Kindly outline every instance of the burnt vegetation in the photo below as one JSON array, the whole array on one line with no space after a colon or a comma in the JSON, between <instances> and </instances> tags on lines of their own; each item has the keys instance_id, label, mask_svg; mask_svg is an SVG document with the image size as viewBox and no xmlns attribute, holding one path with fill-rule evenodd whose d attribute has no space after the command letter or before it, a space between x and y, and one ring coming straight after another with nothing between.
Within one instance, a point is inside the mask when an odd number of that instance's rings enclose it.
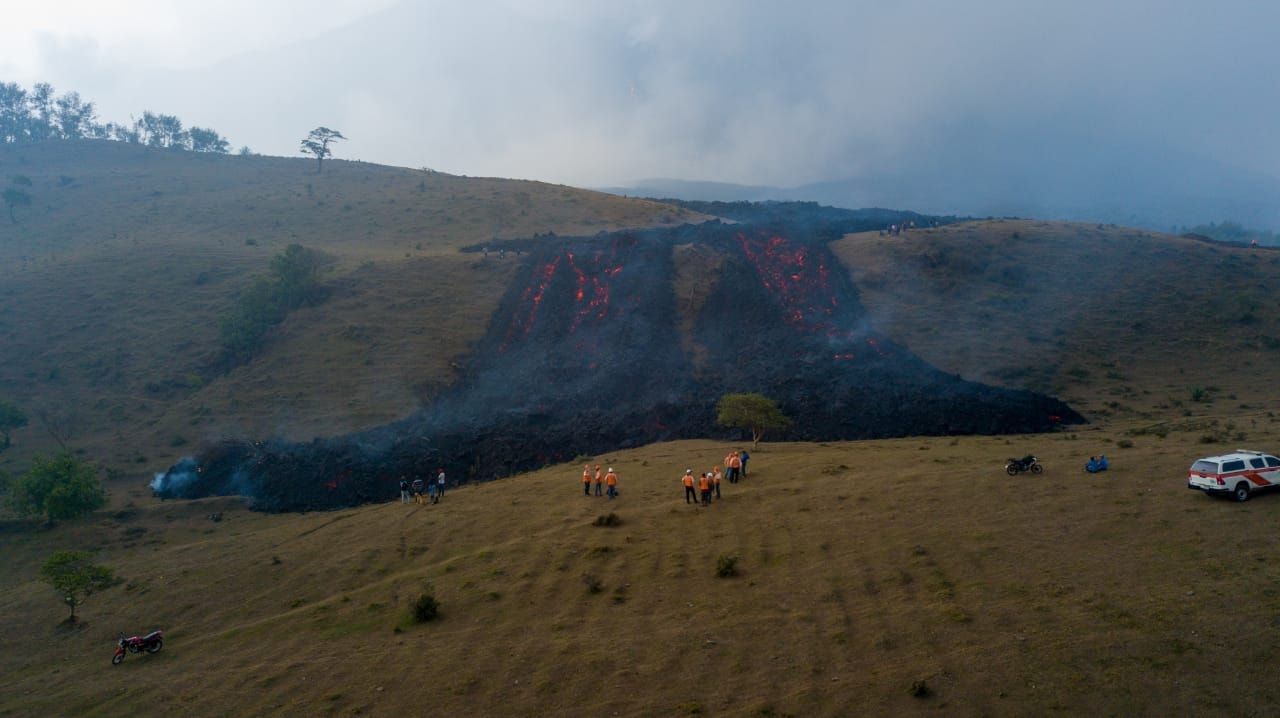
<instances>
[{"instance_id":1,"label":"burnt vegetation","mask_svg":"<svg viewBox=\"0 0 1280 718\"><path fill-rule=\"evenodd\" d=\"M716 222L672 228L487 244L487 249L529 249L521 274L508 290L460 380L429 407L404 420L366 432L310 442L222 443L171 469L154 486L162 496L194 497L235 493L251 496L255 508L271 511L334 508L393 496L398 475L428 475L439 465L463 480L487 480L586 455L658 441L711 436L716 430L715 401L729 392L757 392L772 398L792 421L773 438L817 441L904 436L1041 432L1082 419L1061 401L1029 392L983 386L936 369L871 328L853 283L826 245L836 237L914 215L838 210L807 205L764 204L753 219L748 207L735 207L737 225ZM717 274L697 279L705 297L692 312L692 337L682 337L677 314L675 247L692 244L721 256ZM681 346L687 338L700 348L698 363Z\"/></svg>"}]
</instances>

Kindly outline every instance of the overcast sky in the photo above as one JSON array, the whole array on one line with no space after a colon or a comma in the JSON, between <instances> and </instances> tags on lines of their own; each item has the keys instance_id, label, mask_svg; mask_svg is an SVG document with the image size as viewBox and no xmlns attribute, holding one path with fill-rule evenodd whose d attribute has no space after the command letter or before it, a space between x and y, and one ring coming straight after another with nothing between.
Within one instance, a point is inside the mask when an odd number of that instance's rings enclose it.
<instances>
[{"instance_id":1,"label":"overcast sky","mask_svg":"<svg viewBox=\"0 0 1280 718\"><path fill-rule=\"evenodd\" d=\"M338 156L468 174L534 178L587 186L616 185L653 176L784 186L876 174L888 167L965 161L997 155L1024 162L1046 147L1047 158L1093 151L1148 157L1169 153L1206 159L1275 178L1280 172L1280 58L1280 3L1194 0L1036 0L759 2L728 0L394 2L387 0L223 0L219 2L47 0L7 8L0 30L0 78L28 85L42 79L98 102L102 119L125 120L144 109L173 113L267 154L295 155L302 135L323 123L349 136Z\"/></svg>"}]
</instances>

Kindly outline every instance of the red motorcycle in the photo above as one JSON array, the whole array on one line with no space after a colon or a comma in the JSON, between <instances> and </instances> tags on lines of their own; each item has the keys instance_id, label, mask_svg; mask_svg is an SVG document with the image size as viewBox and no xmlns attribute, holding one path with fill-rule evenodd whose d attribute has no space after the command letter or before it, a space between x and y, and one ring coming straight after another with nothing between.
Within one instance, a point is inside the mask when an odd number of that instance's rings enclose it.
<instances>
[{"instance_id":1,"label":"red motorcycle","mask_svg":"<svg viewBox=\"0 0 1280 718\"><path fill-rule=\"evenodd\" d=\"M124 633L120 634L116 650L112 659L112 665L118 665L123 661L127 652L136 653L144 652L154 654L161 650L163 643L163 633L160 629L143 636L125 637Z\"/></svg>"}]
</instances>

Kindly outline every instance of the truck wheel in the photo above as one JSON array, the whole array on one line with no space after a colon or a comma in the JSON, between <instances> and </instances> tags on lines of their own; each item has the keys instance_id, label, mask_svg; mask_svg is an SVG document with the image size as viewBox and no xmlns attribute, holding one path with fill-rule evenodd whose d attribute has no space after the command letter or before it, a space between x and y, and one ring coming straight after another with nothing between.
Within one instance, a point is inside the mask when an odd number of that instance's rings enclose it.
<instances>
[{"instance_id":1,"label":"truck wheel","mask_svg":"<svg viewBox=\"0 0 1280 718\"><path fill-rule=\"evenodd\" d=\"M1233 493L1234 499L1238 502L1243 502L1248 500L1250 494L1250 490L1248 484L1244 482L1240 482L1235 487Z\"/></svg>"}]
</instances>

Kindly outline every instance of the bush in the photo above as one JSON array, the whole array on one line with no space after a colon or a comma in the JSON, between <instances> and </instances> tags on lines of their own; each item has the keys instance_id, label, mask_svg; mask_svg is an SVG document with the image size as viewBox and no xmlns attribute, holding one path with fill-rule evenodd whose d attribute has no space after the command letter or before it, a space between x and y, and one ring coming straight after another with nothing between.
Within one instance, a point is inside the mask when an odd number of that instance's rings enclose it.
<instances>
[{"instance_id":1,"label":"bush","mask_svg":"<svg viewBox=\"0 0 1280 718\"><path fill-rule=\"evenodd\" d=\"M44 563L40 571L41 580L51 585L70 609L69 623L76 621L75 610L91 594L115 584L113 572L107 567L93 564L89 553L81 551L63 551L54 554Z\"/></svg>"},{"instance_id":2,"label":"bush","mask_svg":"<svg viewBox=\"0 0 1280 718\"><path fill-rule=\"evenodd\" d=\"M738 575L737 564L739 557L735 555L723 554L717 558L716 572L716 576L720 578L730 578Z\"/></svg>"},{"instance_id":3,"label":"bush","mask_svg":"<svg viewBox=\"0 0 1280 718\"><path fill-rule=\"evenodd\" d=\"M616 513L610 512L610 514L598 516L595 520L592 525L598 527L616 527L621 525L622 521Z\"/></svg>"},{"instance_id":4,"label":"bush","mask_svg":"<svg viewBox=\"0 0 1280 718\"><path fill-rule=\"evenodd\" d=\"M931 690L927 683L924 679L920 679L913 681L908 691L911 696L919 698L925 698L931 695Z\"/></svg>"},{"instance_id":5,"label":"bush","mask_svg":"<svg viewBox=\"0 0 1280 718\"><path fill-rule=\"evenodd\" d=\"M597 577L589 573L582 576L584 583L587 587L589 593L596 594L601 593L604 589L603 582Z\"/></svg>"},{"instance_id":6,"label":"bush","mask_svg":"<svg viewBox=\"0 0 1280 718\"><path fill-rule=\"evenodd\" d=\"M323 253L292 243L285 251L272 259L269 273L256 279L242 295L233 309L222 318L220 329L224 353L230 360L241 361L249 359L259 348L268 331L283 320L291 310L319 303L325 295L319 281L320 270L328 259Z\"/></svg>"},{"instance_id":7,"label":"bush","mask_svg":"<svg viewBox=\"0 0 1280 718\"><path fill-rule=\"evenodd\" d=\"M414 622L419 624L428 622L438 617L439 613L439 604L432 594L423 593L414 603L411 608L411 616Z\"/></svg>"},{"instance_id":8,"label":"bush","mask_svg":"<svg viewBox=\"0 0 1280 718\"><path fill-rule=\"evenodd\" d=\"M1116 442L1117 447L1123 449L1132 448L1134 445L1133 441L1126 439L1122 439Z\"/></svg>"},{"instance_id":9,"label":"bush","mask_svg":"<svg viewBox=\"0 0 1280 718\"><path fill-rule=\"evenodd\" d=\"M76 518L102 507L106 500L105 493L97 477L97 470L92 465L65 452L52 459L36 458L31 469L10 487L9 506L20 514L31 516L44 515L47 521Z\"/></svg>"}]
</instances>

